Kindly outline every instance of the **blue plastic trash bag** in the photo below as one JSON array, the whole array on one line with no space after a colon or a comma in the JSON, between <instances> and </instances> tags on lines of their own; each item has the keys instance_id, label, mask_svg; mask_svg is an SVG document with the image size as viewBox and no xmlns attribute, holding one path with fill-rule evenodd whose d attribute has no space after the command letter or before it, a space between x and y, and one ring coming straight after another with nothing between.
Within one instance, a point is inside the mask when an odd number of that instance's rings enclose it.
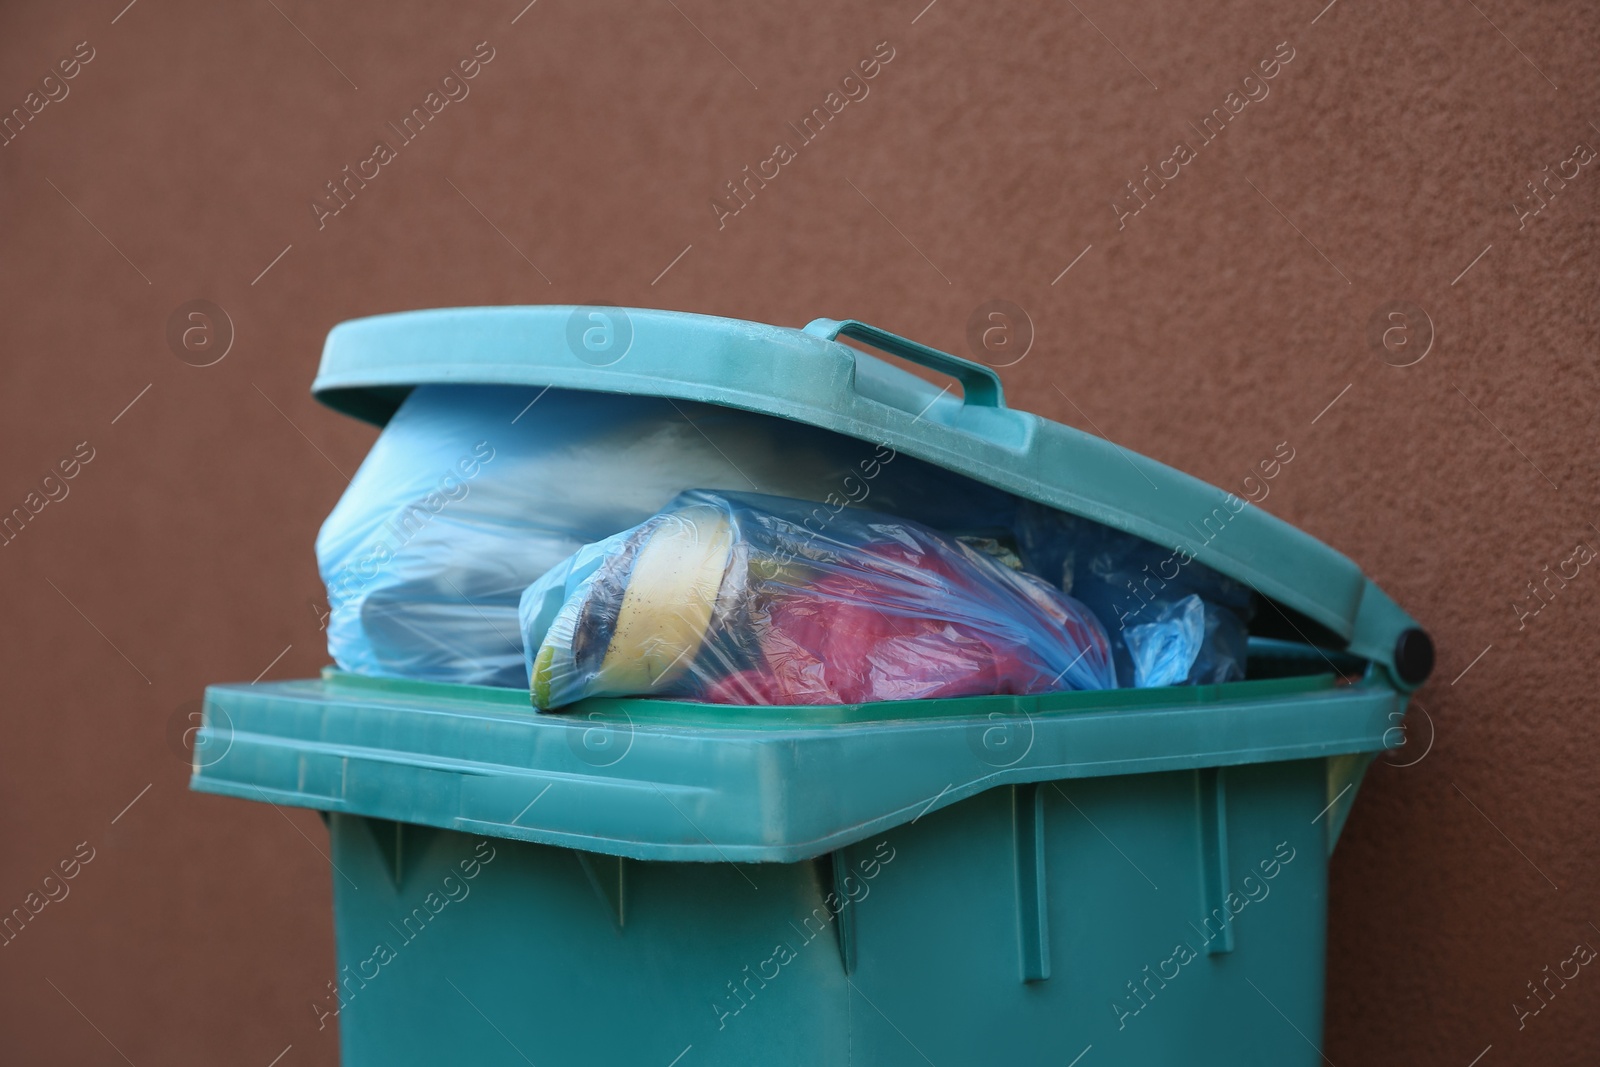
<instances>
[{"instance_id":1,"label":"blue plastic trash bag","mask_svg":"<svg viewBox=\"0 0 1600 1067\"><path fill-rule=\"evenodd\" d=\"M826 501L825 510L867 500L944 526L964 516L983 526L1009 523L1011 497L880 446L766 415L666 398L502 386L436 385L415 388L395 414L323 526L317 541L318 564L329 595L328 646L339 668L358 673L448 682L523 687L528 679L516 605L530 583L579 549L642 522L687 488L743 489Z\"/></svg>"},{"instance_id":2,"label":"blue plastic trash bag","mask_svg":"<svg viewBox=\"0 0 1600 1067\"><path fill-rule=\"evenodd\" d=\"M1242 679L1245 675L1248 626L1254 605L1250 588L1197 562L1189 556L1117 530L1029 502L1019 504L1015 529L1025 565L1090 607L1110 634L1118 681L1123 686L1210 684Z\"/></svg>"},{"instance_id":3,"label":"blue plastic trash bag","mask_svg":"<svg viewBox=\"0 0 1600 1067\"><path fill-rule=\"evenodd\" d=\"M1133 686L1143 688L1184 684L1200 653L1204 641L1206 616L1205 605L1197 595L1192 594L1164 607L1153 622L1129 627L1122 634L1134 667Z\"/></svg>"},{"instance_id":4,"label":"blue plastic trash bag","mask_svg":"<svg viewBox=\"0 0 1600 1067\"><path fill-rule=\"evenodd\" d=\"M920 523L864 509L829 510L808 500L695 490L680 495L666 510L631 529L584 548L528 587L520 611L534 706L550 710L595 695L650 695L728 704L809 705L1115 687L1107 633L1087 608L1042 580Z\"/></svg>"}]
</instances>

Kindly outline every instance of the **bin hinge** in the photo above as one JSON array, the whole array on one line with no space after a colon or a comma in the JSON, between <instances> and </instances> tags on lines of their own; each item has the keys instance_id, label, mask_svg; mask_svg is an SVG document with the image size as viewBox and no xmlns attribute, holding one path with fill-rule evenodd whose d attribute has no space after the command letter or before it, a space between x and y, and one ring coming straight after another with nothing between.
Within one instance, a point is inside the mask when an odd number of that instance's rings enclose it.
<instances>
[{"instance_id":1,"label":"bin hinge","mask_svg":"<svg viewBox=\"0 0 1600 1067\"><path fill-rule=\"evenodd\" d=\"M1347 651L1383 665L1403 693L1413 691L1426 682L1435 664L1435 648L1429 635L1380 588L1369 580L1364 588Z\"/></svg>"}]
</instances>

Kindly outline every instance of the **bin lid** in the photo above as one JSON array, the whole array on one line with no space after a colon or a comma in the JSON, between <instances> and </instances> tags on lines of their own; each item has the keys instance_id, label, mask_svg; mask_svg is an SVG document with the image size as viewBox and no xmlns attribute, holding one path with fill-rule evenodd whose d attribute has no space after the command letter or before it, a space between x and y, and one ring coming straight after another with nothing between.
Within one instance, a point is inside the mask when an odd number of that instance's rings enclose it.
<instances>
[{"instance_id":1,"label":"bin lid","mask_svg":"<svg viewBox=\"0 0 1600 1067\"><path fill-rule=\"evenodd\" d=\"M601 306L515 306L435 309L376 316L340 323L329 334L312 392L330 407L382 426L416 385L445 383L538 386L685 399L770 414L883 445L1023 497L1133 534L1191 557L1249 586L1280 610L1281 621L1307 644L1342 649L1381 666L1394 686L1406 692L1424 682L1434 661L1431 641L1410 617L1348 558L1242 498L1091 434L1006 406L1000 377L988 366L950 355L855 320L816 319L802 330L682 312ZM962 386L960 395L848 344L846 337L951 377Z\"/></svg>"}]
</instances>

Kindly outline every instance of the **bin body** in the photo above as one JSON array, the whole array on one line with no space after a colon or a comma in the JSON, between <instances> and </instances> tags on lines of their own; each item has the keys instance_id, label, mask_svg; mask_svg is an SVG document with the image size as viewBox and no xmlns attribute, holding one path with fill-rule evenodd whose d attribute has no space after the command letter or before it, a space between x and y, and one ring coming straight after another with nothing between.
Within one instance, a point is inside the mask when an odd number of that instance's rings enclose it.
<instances>
[{"instance_id":1,"label":"bin body","mask_svg":"<svg viewBox=\"0 0 1600 1067\"><path fill-rule=\"evenodd\" d=\"M325 1023L336 1016L346 1065L429 1063L668 1063L688 1049L698 1064L1066 1064L1091 1045L1121 1063L1319 1063L1328 858L1370 757L1390 742L1403 699L1382 681L1313 675L1167 690L1121 690L813 708L735 708L646 700L598 700L573 717L534 713L513 690L359 678L328 670L322 679L210 687L193 783L200 790L326 812L331 837L338 986L311 1005Z\"/></svg>"},{"instance_id":2,"label":"bin body","mask_svg":"<svg viewBox=\"0 0 1600 1067\"><path fill-rule=\"evenodd\" d=\"M670 1063L678 1055L695 1064L1061 1065L1090 1047L1100 1063L1309 1065L1319 1063L1326 898L1326 768L1321 759L998 787L817 859L790 863L640 861L343 815L331 818L344 1063L353 1067L418 1063Z\"/></svg>"},{"instance_id":3,"label":"bin body","mask_svg":"<svg viewBox=\"0 0 1600 1067\"><path fill-rule=\"evenodd\" d=\"M1433 662L1427 635L1350 560L1235 496L1098 438L1007 407L994 371L852 321L817 320L803 331L668 312L594 308L476 308L407 313L342 324L330 336L315 390L332 407L382 425L417 384L503 384L665 397L754 411L849 436L1172 549L1171 566L1197 561L1251 587L1260 610L1244 681L1218 685L799 708L740 708L654 700L590 699L561 715L534 714L525 691L348 676L209 688L191 783L196 790L324 811L331 832L338 974L312 1010L338 1022L345 1064L790 1065L1311 1065L1320 1063L1328 859L1371 758L1399 742L1407 700ZM838 341L845 336L961 381L960 396Z\"/></svg>"}]
</instances>

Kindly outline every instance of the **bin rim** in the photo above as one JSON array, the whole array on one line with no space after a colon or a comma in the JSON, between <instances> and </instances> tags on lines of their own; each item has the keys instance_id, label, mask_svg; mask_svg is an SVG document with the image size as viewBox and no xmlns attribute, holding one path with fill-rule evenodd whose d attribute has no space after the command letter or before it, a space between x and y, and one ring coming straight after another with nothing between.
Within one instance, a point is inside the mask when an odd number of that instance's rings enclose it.
<instances>
[{"instance_id":1,"label":"bin rim","mask_svg":"<svg viewBox=\"0 0 1600 1067\"><path fill-rule=\"evenodd\" d=\"M854 721L736 721L731 710L631 697L583 701L567 714L536 713L515 690L346 675L330 668L318 679L208 686L190 785L195 791L647 860L703 862L794 862L820 856L997 787L1050 782L1067 791L1075 779L1191 771L1270 762L1321 760L1329 763L1328 847L1332 848L1367 760L1393 745L1407 697L1370 673L1354 684L1328 676L1300 676L1161 690L1113 690L907 702L903 709L868 704Z\"/></svg>"}]
</instances>

